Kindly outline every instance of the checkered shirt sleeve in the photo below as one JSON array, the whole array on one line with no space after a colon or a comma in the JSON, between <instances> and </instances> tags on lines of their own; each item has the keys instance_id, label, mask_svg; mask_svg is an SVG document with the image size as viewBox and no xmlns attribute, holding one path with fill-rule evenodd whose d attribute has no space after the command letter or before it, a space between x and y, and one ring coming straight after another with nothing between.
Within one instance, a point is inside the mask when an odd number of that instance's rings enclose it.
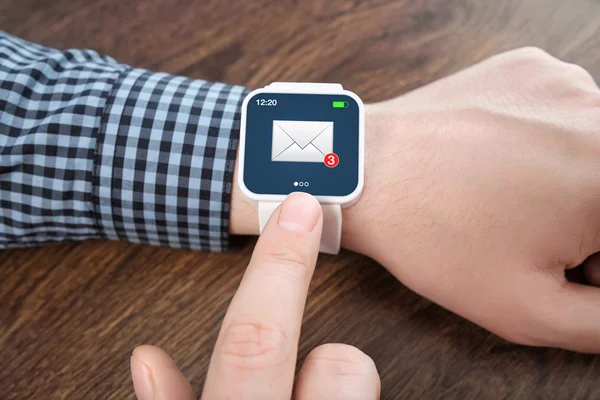
<instances>
[{"instance_id":1,"label":"checkered shirt sleeve","mask_svg":"<svg viewBox=\"0 0 600 400\"><path fill-rule=\"evenodd\" d=\"M0 248L31 246L54 242L103 238L165 246L220 251L227 248L232 180L240 122L240 106L249 89L132 68L90 50L56 50L29 43L0 31Z\"/></svg>"}]
</instances>

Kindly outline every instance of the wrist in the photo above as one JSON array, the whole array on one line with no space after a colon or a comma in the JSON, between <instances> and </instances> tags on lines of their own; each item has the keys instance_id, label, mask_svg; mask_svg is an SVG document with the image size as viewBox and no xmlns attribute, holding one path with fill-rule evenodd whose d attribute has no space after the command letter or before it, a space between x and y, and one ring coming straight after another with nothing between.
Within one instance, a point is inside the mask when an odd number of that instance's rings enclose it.
<instances>
[{"instance_id":1,"label":"wrist","mask_svg":"<svg viewBox=\"0 0 600 400\"><path fill-rule=\"evenodd\" d=\"M250 201L242 192L238 184L238 175L239 147L236 153L236 161L234 167L234 171L232 185L230 216L229 233L233 235L259 235L258 209L256 204Z\"/></svg>"},{"instance_id":2,"label":"wrist","mask_svg":"<svg viewBox=\"0 0 600 400\"><path fill-rule=\"evenodd\" d=\"M401 115L395 110L406 108L388 101L365 105L365 174L363 191L357 202L343 210L342 247L375 259L384 251L383 246L385 231L390 228L387 222L399 209L406 209L406 196L413 191L413 179L408 172L414 170L419 151L420 131L414 128L416 122L411 122L412 117L407 113ZM408 233L400 225L396 228L396 234L403 236Z\"/></svg>"},{"instance_id":3,"label":"wrist","mask_svg":"<svg viewBox=\"0 0 600 400\"><path fill-rule=\"evenodd\" d=\"M366 206L369 196L369 192L372 184L369 180L373 178L370 170L372 162L376 156L373 152L375 143L377 139L378 126L377 119L374 115L374 107L370 104L365 104L365 177L363 190L358 200L350 206L342 210L343 221L342 226L342 247L355 252L363 254L367 254L369 245L367 242L367 235L371 235L367 215L368 206Z\"/></svg>"}]
</instances>

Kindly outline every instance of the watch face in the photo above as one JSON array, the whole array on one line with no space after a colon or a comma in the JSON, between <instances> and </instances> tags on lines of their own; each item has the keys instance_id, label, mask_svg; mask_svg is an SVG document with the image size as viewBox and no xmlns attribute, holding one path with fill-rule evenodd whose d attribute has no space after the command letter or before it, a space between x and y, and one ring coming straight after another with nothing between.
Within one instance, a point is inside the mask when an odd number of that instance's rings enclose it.
<instances>
[{"instance_id":1,"label":"watch face","mask_svg":"<svg viewBox=\"0 0 600 400\"><path fill-rule=\"evenodd\" d=\"M342 94L263 93L259 92L247 100L247 107L244 113L245 120L242 124L245 128L245 144L243 168L243 182L247 189L257 195L285 195L295 191L303 191L316 196L329 197L337 197L348 196L356 192L362 179L362 103L357 102L354 96Z\"/></svg>"}]
</instances>

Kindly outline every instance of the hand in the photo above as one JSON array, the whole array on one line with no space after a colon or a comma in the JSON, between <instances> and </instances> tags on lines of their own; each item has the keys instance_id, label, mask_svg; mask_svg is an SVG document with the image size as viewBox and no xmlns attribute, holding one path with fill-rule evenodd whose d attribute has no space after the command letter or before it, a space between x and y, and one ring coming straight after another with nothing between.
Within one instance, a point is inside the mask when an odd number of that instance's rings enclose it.
<instances>
[{"instance_id":1,"label":"hand","mask_svg":"<svg viewBox=\"0 0 600 400\"><path fill-rule=\"evenodd\" d=\"M558 60L540 50L531 48L508 52L401 97L367 107L366 179L363 195L356 205L344 211L344 246L372 257L386 267L401 281L416 292L511 341L529 345L559 347L586 352L600 352L600 288L567 282L564 270L577 266L600 249L600 92L592 77L584 69ZM586 270L589 280L599 283L600 261L595 257L587 261Z\"/></svg>"},{"instance_id":2,"label":"hand","mask_svg":"<svg viewBox=\"0 0 600 400\"><path fill-rule=\"evenodd\" d=\"M272 216L257 244L249 266L225 316L210 363L202 398L209 399L291 399L301 324L309 283L313 273L318 253L322 224L322 212L318 202L308 194L291 194ZM327 344L314 349L308 356L298 376L295 398L300 400L337 399L378 399L380 388L379 376L372 360L355 347L341 344ZM178 400L194 398L190 385L166 353L153 346L142 346L135 349L131 358L131 368L135 391L139 400Z\"/></svg>"}]
</instances>

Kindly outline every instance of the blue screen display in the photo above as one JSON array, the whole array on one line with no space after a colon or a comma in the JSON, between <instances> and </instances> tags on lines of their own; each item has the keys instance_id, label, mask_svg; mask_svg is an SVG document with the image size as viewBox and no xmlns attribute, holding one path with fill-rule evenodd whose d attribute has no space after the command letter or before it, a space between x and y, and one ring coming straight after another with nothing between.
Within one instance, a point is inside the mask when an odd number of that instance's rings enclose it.
<instances>
[{"instance_id":1,"label":"blue screen display","mask_svg":"<svg viewBox=\"0 0 600 400\"><path fill-rule=\"evenodd\" d=\"M357 188L359 177L360 108L356 101L348 95L314 94L256 93L248 102L246 116L246 137L243 181L248 189L257 194L278 194L285 195L295 191L301 191L320 196L345 196L350 194Z\"/></svg>"}]
</instances>

